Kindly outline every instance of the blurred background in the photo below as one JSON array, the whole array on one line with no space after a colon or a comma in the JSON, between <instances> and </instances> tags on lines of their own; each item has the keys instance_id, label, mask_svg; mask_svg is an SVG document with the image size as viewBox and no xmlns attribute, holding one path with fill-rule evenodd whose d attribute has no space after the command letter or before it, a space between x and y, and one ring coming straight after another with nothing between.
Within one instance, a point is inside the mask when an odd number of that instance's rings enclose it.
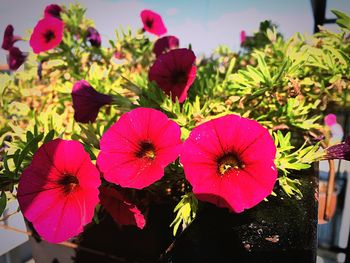
<instances>
[{"instance_id":1,"label":"blurred background","mask_svg":"<svg viewBox=\"0 0 350 263\"><path fill-rule=\"evenodd\" d=\"M261 21L270 20L278 26L281 33L287 38L291 37L296 32L311 34L317 30L316 24L323 24L332 30L336 30L334 16L330 10L335 9L350 14L350 0L299 0L291 1L269 0L252 0L248 1L226 0L195 0L187 1L183 0L173 1L141 0L82 0L78 1L87 9L87 17L95 21L95 26L102 36L102 45L108 46L108 39L115 39L115 29L130 27L133 31L143 28L139 15L142 9L151 9L162 15L169 34L177 36L180 40L180 45L186 48L190 43L196 55L208 55L219 45L226 45L238 53L240 46L240 33L243 29L248 36L257 31ZM350 168L346 162L336 162L337 207L334 218L329 222L319 226L318 232L319 254L317 263L350 262L348 242L350 221L350 180L347 180ZM34 27L41 16L45 7L54 2L43 0L28 1L22 0L0 0L0 31L2 32L9 23L15 27L15 34L29 38L29 29ZM23 262L34 262L31 255L32 251L27 238L24 234L0 230L0 263ZM2 222L8 225L25 230L25 226L21 214L17 214ZM344 135L349 133L349 113L338 117L338 123L344 130ZM327 181L328 169L327 163L320 163L320 177ZM6 64L6 52L0 49L0 65ZM18 46L24 51L29 50L28 42L18 42ZM13 204L13 210L10 206L5 212L5 216L15 212L17 205ZM54 3L68 5L71 1L58 1ZM65 262L56 260L52 262ZM72 255L66 255L67 259ZM46 262L44 257L42 262Z\"/></svg>"},{"instance_id":2,"label":"blurred background","mask_svg":"<svg viewBox=\"0 0 350 263\"><path fill-rule=\"evenodd\" d=\"M161 14L169 34L177 36L181 41L180 45L185 47L191 44L196 55L203 54L209 54L219 45L226 45L235 51L239 49L240 43L240 30L245 30L248 35L252 35L258 28L261 21L270 20L279 26L279 31L287 38L291 36L296 32L312 34L314 30L314 19L312 5L310 0L281 1L277 0L252 0L248 1L228 0L194 0L188 1L184 0L172 1L148 0L78 0L87 10L87 17L95 21L95 26L102 36L102 45L108 46L108 39L115 39L115 29L130 26L133 31L143 27L139 15L142 9L151 9ZM40 0L31 1L19 0L1 0L0 17L0 29L4 29L9 23L15 27L15 34L29 38L28 29L33 28L42 14L44 7L54 1ZM330 18L334 17L330 10L337 9L350 14L350 0L328 0L325 17ZM0 50L0 64L6 64L5 51ZM28 43L20 42L18 47L24 51L29 50ZM67 5L75 1L58 0L54 3ZM314 2L324 2L318 0Z\"/></svg>"}]
</instances>

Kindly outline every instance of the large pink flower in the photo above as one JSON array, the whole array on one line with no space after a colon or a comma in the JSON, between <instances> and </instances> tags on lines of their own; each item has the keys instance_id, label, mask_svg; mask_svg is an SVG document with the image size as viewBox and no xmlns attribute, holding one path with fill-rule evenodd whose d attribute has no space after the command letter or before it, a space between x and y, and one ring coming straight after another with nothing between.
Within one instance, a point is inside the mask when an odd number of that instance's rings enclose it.
<instances>
[{"instance_id":1,"label":"large pink flower","mask_svg":"<svg viewBox=\"0 0 350 263\"><path fill-rule=\"evenodd\" d=\"M178 157L181 143L180 136L180 127L163 113L157 110L146 108L137 108L127 113L123 114L117 122L108 129L101 139L100 144L101 150L97 159L97 164L104 177L107 181L115 183L125 187L140 189L148 186L161 178L164 173L164 168Z\"/></svg>"},{"instance_id":2,"label":"large pink flower","mask_svg":"<svg viewBox=\"0 0 350 263\"><path fill-rule=\"evenodd\" d=\"M30 45L32 48L34 53L39 54L37 53L43 52L49 50L58 46L62 40L63 35L64 23L59 19L51 16L47 16L40 20L35 27L29 41Z\"/></svg>"},{"instance_id":3,"label":"large pink flower","mask_svg":"<svg viewBox=\"0 0 350 263\"><path fill-rule=\"evenodd\" d=\"M153 51L157 57L162 54L169 51L170 50L175 49L179 47L179 40L177 37L173 36L167 36L160 38L155 42L154 46Z\"/></svg>"},{"instance_id":4,"label":"large pink flower","mask_svg":"<svg viewBox=\"0 0 350 263\"><path fill-rule=\"evenodd\" d=\"M215 119L202 124L193 129L188 139L183 143L183 147L180 155L180 160L184 167L186 177L193 187L193 191L200 200L207 201L213 203L220 207L226 207L235 212L241 212L256 205L271 193L277 177L277 171L274 162L276 152L276 148L273 140L268 131L256 121L240 117L236 115L226 115L226 116Z\"/></svg>"},{"instance_id":5,"label":"large pink flower","mask_svg":"<svg viewBox=\"0 0 350 263\"><path fill-rule=\"evenodd\" d=\"M77 122L86 123L95 121L99 112L100 108L105 105L111 104L113 99L110 95L106 95L98 92L85 80L81 80L76 82L73 86L72 93L71 92L73 102L74 114L74 118Z\"/></svg>"},{"instance_id":6,"label":"large pink flower","mask_svg":"<svg viewBox=\"0 0 350 263\"><path fill-rule=\"evenodd\" d=\"M149 80L157 83L158 87L162 89L166 94L171 95L175 102L176 96L181 104L187 97L187 92L194 81L196 76L196 66L194 65L196 57L192 50L184 48L182 49L176 49L172 50L167 53L160 55L155 62L151 67L149 71Z\"/></svg>"},{"instance_id":7,"label":"large pink flower","mask_svg":"<svg viewBox=\"0 0 350 263\"><path fill-rule=\"evenodd\" d=\"M14 46L12 45L17 41L22 39L21 37L13 35L14 31L14 30L13 26L9 24L6 28L4 32L4 36L2 44L2 48L5 50L11 50L9 49Z\"/></svg>"},{"instance_id":8,"label":"large pink flower","mask_svg":"<svg viewBox=\"0 0 350 263\"><path fill-rule=\"evenodd\" d=\"M162 17L158 14L150 10L143 10L140 15L144 26L144 30L150 33L160 36L166 33L168 31L167 30L163 22Z\"/></svg>"},{"instance_id":9,"label":"large pink flower","mask_svg":"<svg viewBox=\"0 0 350 263\"><path fill-rule=\"evenodd\" d=\"M136 225L138 228L143 229L146 223L145 219L143 215L137 207L137 206L133 204L120 193L116 189L109 187L101 187L100 190L100 195L99 195L102 206L105 208L112 217L117 224L122 225Z\"/></svg>"},{"instance_id":10,"label":"large pink flower","mask_svg":"<svg viewBox=\"0 0 350 263\"><path fill-rule=\"evenodd\" d=\"M92 164L88 154L84 150L83 146L78 141L68 141L60 139L56 139L41 146L35 154L31 163L24 171L19 182L17 195L21 210L26 218L31 222L38 233L46 240L53 243L62 242L78 234L83 231L83 226L91 221L94 213L94 209L99 201L98 196L99 193L98 188L100 184L99 172L96 167Z\"/></svg>"}]
</instances>

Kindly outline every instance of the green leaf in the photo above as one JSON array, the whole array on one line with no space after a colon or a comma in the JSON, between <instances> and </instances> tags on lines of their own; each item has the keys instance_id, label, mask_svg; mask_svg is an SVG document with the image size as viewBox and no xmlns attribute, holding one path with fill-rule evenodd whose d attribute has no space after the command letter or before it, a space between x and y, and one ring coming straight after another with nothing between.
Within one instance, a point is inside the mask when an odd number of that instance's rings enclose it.
<instances>
[{"instance_id":1,"label":"green leaf","mask_svg":"<svg viewBox=\"0 0 350 263\"><path fill-rule=\"evenodd\" d=\"M350 17L346 14L337 10L331 10L337 17L338 18L336 22L340 27L345 28L349 30L350 30Z\"/></svg>"}]
</instances>

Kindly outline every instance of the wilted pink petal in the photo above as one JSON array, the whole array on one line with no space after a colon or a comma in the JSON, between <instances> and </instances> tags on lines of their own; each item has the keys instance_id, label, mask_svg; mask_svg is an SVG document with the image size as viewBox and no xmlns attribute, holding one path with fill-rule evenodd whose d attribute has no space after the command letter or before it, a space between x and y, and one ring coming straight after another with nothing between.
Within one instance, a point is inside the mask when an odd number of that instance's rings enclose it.
<instances>
[{"instance_id":1,"label":"wilted pink petal","mask_svg":"<svg viewBox=\"0 0 350 263\"><path fill-rule=\"evenodd\" d=\"M125 187L141 189L150 185L164 176L164 168L178 157L181 143L180 136L180 127L175 122L171 120L162 112L148 108L137 108L127 113L123 114L117 122L108 129L102 137L100 143L100 152L97 159L97 164L104 177L107 181L115 183Z\"/></svg>"},{"instance_id":2,"label":"wilted pink petal","mask_svg":"<svg viewBox=\"0 0 350 263\"><path fill-rule=\"evenodd\" d=\"M160 55L155 62L151 67L149 71L149 80L157 83L158 87L162 89L165 93L172 96L173 101L176 101L176 96L181 104L185 100L187 96L187 92L194 81L196 76L196 72L197 68L194 64L196 58L192 50L187 49L176 49L172 50L167 53Z\"/></svg>"},{"instance_id":3,"label":"wilted pink petal","mask_svg":"<svg viewBox=\"0 0 350 263\"><path fill-rule=\"evenodd\" d=\"M155 35L160 36L166 33L168 31L167 30L163 22L162 17L158 14L150 10L144 10L140 13L143 24L143 26L144 30Z\"/></svg>"},{"instance_id":4,"label":"wilted pink petal","mask_svg":"<svg viewBox=\"0 0 350 263\"><path fill-rule=\"evenodd\" d=\"M97 169L91 162L89 156L79 142L56 139L41 146L34 155L32 162L24 171L19 182L17 196L21 210L26 219L33 223L34 227L41 237L49 242L56 243L64 241L78 234L83 231L83 226L89 223L92 219L94 213L94 209L98 202L98 188L100 184L99 173Z\"/></svg>"},{"instance_id":5,"label":"wilted pink petal","mask_svg":"<svg viewBox=\"0 0 350 263\"><path fill-rule=\"evenodd\" d=\"M329 147L325 149L326 153L326 154L324 157L324 159L342 159L350 161L350 136L347 136L347 137L344 142Z\"/></svg>"},{"instance_id":6,"label":"wilted pink petal","mask_svg":"<svg viewBox=\"0 0 350 263\"><path fill-rule=\"evenodd\" d=\"M8 25L5 30L4 32L4 36L2 44L2 48L5 50L11 50L9 49L14 46L12 45L17 41L22 39L21 37L13 35L14 29L12 25Z\"/></svg>"},{"instance_id":7,"label":"wilted pink petal","mask_svg":"<svg viewBox=\"0 0 350 263\"><path fill-rule=\"evenodd\" d=\"M74 118L77 122L86 123L95 121L99 112L100 108L105 105L111 104L112 100L112 97L98 92L85 80L81 80L76 82L73 86L72 93L71 92L73 102L74 114Z\"/></svg>"},{"instance_id":8,"label":"wilted pink petal","mask_svg":"<svg viewBox=\"0 0 350 263\"><path fill-rule=\"evenodd\" d=\"M166 36L157 40L154 45L153 51L157 57L162 54L169 51L170 50L175 49L179 47L179 39L174 36Z\"/></svg>"},{"instance_id":9,"label":"wilted pink petal","mask_svg":"<svg viewBox=\"0 0 350 263\"><path fill-rule=\"evenodd\" d=\"M12 70L16 70L23 64L26 59L27 55L22 52L19 48L15 47L11 47L9 51L8 62L9 68Z\"/></svg>"},{"instance_id":10,"label":"wilted pink petal","mask_svg":"<svg viewBox=\"0 0 350 263\"><path fill-rule=\"evenodd\" d=\"M90 43L92 46L99 47L101 46L101 39L100 35L96 29L92 27L89 27L87 30L87 39Z\"/></svg>"},{"instance_id":11,"label":"wilted pink petal","mask_svg":"<svg viewBox=\"0 0 350 263\"><path fill-rule=\"evenodd\" d=\"M138 228L143 229L146 223L145 219L143 215L137 207L137 206L133 204L129 201L120 193L115 189L108 187L100 187L100 201L102 205L108 212L113 217L114 221L121 225L136 225Z\"/></svg>"},{"instance_id":12,"label":"wilted pink petal","mask_svg":"<svg viewBox=\"0 0 350 263\"><path fill-rule=\"evenodd\" d=\"M35 27L29 41L30 45L33 50L33 52L37 54L41 52L47 51L58 46L62 40L63 34L64 25L62 21L54 17L48 16L39 21Z\"/></svg>"},{"instance_id":13,"label":"wilted pink petal","mask_svg":"<svg viewBox=\"0 0 350 263\"><path fill-rule=\"evenodd\" d=\"M226 116L215 119L202 124L193 129L189 137L183 144L182 150L180 154L180 160L184 167L185 175L193 187L193 191L200 200L207 201L215 204L220 207L225 207L235 212L241 212L256 205L271 193L277 177L277 171L274 162L276 152L276 148L274 142L267 129L255 121L240 117L236 115L226 115Z\"/></svg>"}]
</instances>

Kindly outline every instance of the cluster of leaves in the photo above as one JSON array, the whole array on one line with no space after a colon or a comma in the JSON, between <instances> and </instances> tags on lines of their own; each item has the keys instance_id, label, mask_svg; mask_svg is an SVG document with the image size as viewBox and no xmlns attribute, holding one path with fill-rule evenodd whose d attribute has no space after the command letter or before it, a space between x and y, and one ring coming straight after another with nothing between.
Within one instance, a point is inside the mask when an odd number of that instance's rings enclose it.
<instances>
[{"instance_id":1,"label":"cluster of leaves","mask_svg":"<svg viewBox=\"0 0 350 263\"><path fill-rule=\"evenodd\" d=\"M277 149L276 165L279 171L279 186L291 197L301 195L298 179L289 177L294 171L305 170L322 156L318 143L312 144L308 138L309 131L322 133L321 116L330 106L349 107L350 48L350 17L340 12L334 12L338 17L338 24L343 28L339 34L322 29L320 33L307 37L297 34L285 41L274 25L267 21L262 23L259 31L247 40L240 53L235 53L228 47L220 46L208 57L197 59L197 76L184 103L173 102L153 83L148 81L148 70L156 58L152 52L154 43L141 31L134 33L129 29L120 28L116 33L116 39L109 42L110 47L93 47L86 41L86 29L94 23L85 17L85 9L77 4L64 9L62 19L65 24L65 30L62 43L56 48L36 56L31 53L22 72L0 75L0 103L3 111L0 117L0 189L2 193L0 199L0 214L6 205L6 194L12 193L21 173L32 158L33 154L42 143L56 137L79 140L90 154L92 160L95 160L99 150L99 142L102 135L119 117L123 113L136 106L153 107L164 112L181 126L182 138L186 139L191 130L199 124L214 118L232 113L257 120L272 132ZM74 82L85 78L97 91L120 96L120 107L107 107L99 113L98 122L91 124L79 124L74 121L70 92ZM175 234L181 225L183 230L194 218L199 204L186 184L181 165L177 162L166 169L166 178L176 173L176 180L170 180L166 187L176 189L178 204L174 210L177 214L172 224ZM42 63L42 78L37 77L37 61ZM113 57L117 51L119 58Z\"/></svg>"}]
</instances>

